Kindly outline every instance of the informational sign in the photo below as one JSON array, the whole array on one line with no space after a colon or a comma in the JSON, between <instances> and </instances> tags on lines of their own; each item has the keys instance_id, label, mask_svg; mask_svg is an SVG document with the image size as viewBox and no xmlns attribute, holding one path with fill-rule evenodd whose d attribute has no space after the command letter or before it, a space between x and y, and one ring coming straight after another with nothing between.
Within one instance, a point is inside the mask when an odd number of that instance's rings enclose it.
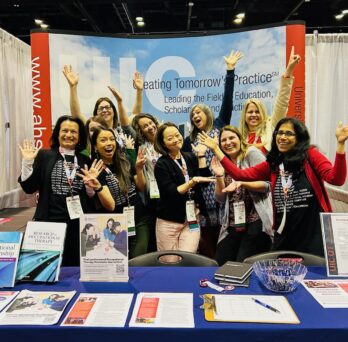
<instances>
[{"instance_id":1,"label":"informational sign","mask_svg":"<svg viewBox=\"0 0 348 342\"><path fill-rule=\"evenodd\" d=\"M32 56L34 136L38 146L48 146L52 126L59 116L70 113L69 100L69 87L62 72L64 65L72 65L74 71L79 74L78 94L82 112L89 118L92 114L95 102L100 96L114 98L106 86L114 85L122 95L124 103L130 114L135 98L136 91L133 85L133 74L137 69L144 77L143 105L142 111L154 115L161 121L170 121L179 125L182 131L186 133L190 110L195 103L206 103L217 116L221 107L226 71L223 56L227 56L233 49L244 53L244 58L238 62L235 71L232 119L230 123L238 126L243 103L249 98L256 98L263 101L269 113L271 113L281 76L286 67L291 48L295 46L295 53L301 55L302 60L295 71L295 80L288 115L296 117L304 121L305 99L304 76L305 27L303 23L294 22L270 27L255 28L243 31L197 36L177 36L173 38L154 36L141 37L86 35L58 32L33 32L31 36Z\"/></svg>"}]
</instances>

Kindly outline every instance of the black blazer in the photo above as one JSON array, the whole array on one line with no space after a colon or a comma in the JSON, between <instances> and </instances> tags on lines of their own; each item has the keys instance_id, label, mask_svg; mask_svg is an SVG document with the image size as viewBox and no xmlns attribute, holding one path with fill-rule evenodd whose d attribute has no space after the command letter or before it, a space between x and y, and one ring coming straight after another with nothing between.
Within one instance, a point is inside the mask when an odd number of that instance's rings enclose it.
<instances>
[{"instance_id":1,"label":"black blazer","mask_svg":"<svg viewBox=\"0 0 348 342\"><path fill-rule=\"evenodd\" d=\"M157 208L157 217L166 220L180 223L184 223L186 220L186 202L188 199L188 194L180 194L177 190L178 186L185 183L185 179L179 166L168 156L161 156L158 160L155 166L155 176L158 186L160 194L159 202ZM210 176L211 174L208 167L199 169L198 166L198 161L195 155L189 152L180 152L185 160L190 178L197 176ZM194 192L193 197L202 214L206 213L200 186L202 185L197 185L193 188Z\"/></svg>"},{"instance_id":2,"label":"black blazer","mask_svg":"<svg viewBox=\"0 0 348 342\"><path fill-rule=\"evenodd\" d=\"M38 221L50 221L49 214L49 200L51 189L51 174L54 166L60 154L58 149L43 149L39 151L37 156L34 161L33 168L33 172L27 180L23 181L22 182L20 176L18 181L25 193L32 194L39 190L39 198L36 210L33 218ZM89 212L91 203L86 193L85 189L84 187L82 193L80 193L81 204L84 212ZM87 156L77 153L78 166L83 167L85 164L90 165L90 160Z\"/></svg>"}]
</instances>

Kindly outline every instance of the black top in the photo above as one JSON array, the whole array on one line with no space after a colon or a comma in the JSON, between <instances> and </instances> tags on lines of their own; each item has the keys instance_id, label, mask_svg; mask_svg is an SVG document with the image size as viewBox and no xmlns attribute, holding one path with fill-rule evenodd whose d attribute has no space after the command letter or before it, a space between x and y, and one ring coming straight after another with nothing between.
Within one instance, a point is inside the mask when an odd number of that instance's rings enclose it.
<instances>
[{"instance_id":1,"label":"black top","mask_svg":"<svg viewBox=\"0 0 348 342\"><path fill-rule=\"evenodd\" d=\"M128 200L130 206L134 206L135 218L135 223L138 223L140 219L146 215L144 206L136 189L134 178L135 172L134 168L131 169L130 176L130 185L126 194L122 192L118 181L116 177L114 165L107 165L112 174L109 174L104 170L101 172L98 178L101 184L102 185L106 185L109 189L112 196L115 201L115 206L114 213L123 213L123 208L128 206ZM99 203L98 208L98 212L107 212Z\"/></svg>"},{"instance_id":2,"label":"black top","mask_svg":"<svg viewBox=\"0 0 348 342\"><path fill-rule=\"evenodd\" d=\"M185 178L182 171L172 158L168 156L161 156L158 160L155 167L155 175L160 193L160 197L157 209L157 217L166 220L180 223L184 223L186 220L186 201L189 199L188 194L181 194L177 191L177 187L185 183ZM209 176L211 175L208 167L199 169L198 166L198 161L195 155L189 152L182 152L182 155L185 160L190 178L197 176ZM204 184L194 186L193 190L193 198L202 215L205 213L205 209L200 188L201 185L204 186Z\"/></svg>"},{"instance_id":3,"label":"black top","mask_svg":"<svg viewBox=\"0 0 348 342\"><path fill-rule=\"evenodd\" d=\"M63 167L63 158L57 149L41 149L38 153L34 161L32 175L25 181L18 180L24 192L31 194L39 190L39 197L34 219L38 221L67 222L69 219L66 203L66 197L70 196L70 193L64 168ZM85 188L81 179L76 176L73 185L73 195L79 195L82 207L84 212L91 212L91 205L92 201L88 198ZM85 165L90 165L90 159L84 155L77 153L77 161L80 168Z\"/></svg>"},{"instance_id":4,"label":"black top","mask_svg":"<svg viewBox=\"0 0 348 342\"><path fill-rule=\"evenodd\" d=\"M276 233L272 250L290 250L309 253L323 256L324 254L319 212L322 210L313 190L306 176L305 172L301 172L297 178L293 179L293 183L289 190L288 200L286 205L287 213L285 226L281 235ZM274 198L276 213L276 223L275 227L279 227L283 216L284 201L284 197L281 184L281 178L278 172L274 193ZM288 173L286 173L286 178L288 177Z\"/></svg>"}]
</instances>

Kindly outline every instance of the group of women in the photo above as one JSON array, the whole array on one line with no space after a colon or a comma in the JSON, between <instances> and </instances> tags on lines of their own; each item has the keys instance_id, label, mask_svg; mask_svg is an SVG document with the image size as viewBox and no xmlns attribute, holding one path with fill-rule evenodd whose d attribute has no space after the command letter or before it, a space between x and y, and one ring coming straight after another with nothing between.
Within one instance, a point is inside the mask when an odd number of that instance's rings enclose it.
<instances>
[{"instance_id":1,"label":"group of women","mask_svg":"<svg viewBox=\"0 0 348 342\"><path fill-rule=\"evenodd\" d=\"M118 112L110 99L105 96L97 101L93 113L93 118L89 120L81 113L77 95L78 75L67 65L63 72L70 87L71 116L60 116L53 131L51 149L38 151L30 141L25 141L20 147L22 154L22 170L19 181L26 193L40 192L34 220L66 222L68 225L63 264L76 266L79 261L79 237L78 216L84 212L126 212L136 235L129 237L129 258L156 250L181 250L200 253L216 258L220 265L229 260L241 261L248 256L273 249L289 249L323 255L323 249L318 212L331 210L323 181L339 186L344 183L346 175L344 144L348 136L348 126L339 125L336 132L338 146L334 166L315 147L310 146L307 128L296 119L286 118L293 80L293 71L300 59L292 49L287 67L282 77L271 117L267 113L265 107L258 99L249 99L243 107L239 129L230 125L233 105L234 70L237 63L243 56L239 51L224 58L227 68L223 100L217 119L206 104L196 104L190 111L191 135L184 140L175 124L169 122L160 124L152 114L141 113L143 81L139 73L135 74L134 83L137 93L132 117L128 117L119 92L113 87L108 87L117 100Z\"/></svg>"}]
</instances>

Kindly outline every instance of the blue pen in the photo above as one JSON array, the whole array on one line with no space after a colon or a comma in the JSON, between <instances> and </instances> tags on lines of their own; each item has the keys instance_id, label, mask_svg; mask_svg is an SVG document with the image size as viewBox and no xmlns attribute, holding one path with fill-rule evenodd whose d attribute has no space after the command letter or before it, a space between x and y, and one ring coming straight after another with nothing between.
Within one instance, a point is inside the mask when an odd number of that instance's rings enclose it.
<instances>
[{"instance_id":1,"label":"blue pen","mask_svg":"<svg viewBox=\"0 0 348 342\"><path fill-rule=\"evenodd\" d=\"M279 313L281 312L277 309L273 307L268 304L261 301L255 298L251 298L254 302L274 312Z\"/></svg>"}]
</instances>

